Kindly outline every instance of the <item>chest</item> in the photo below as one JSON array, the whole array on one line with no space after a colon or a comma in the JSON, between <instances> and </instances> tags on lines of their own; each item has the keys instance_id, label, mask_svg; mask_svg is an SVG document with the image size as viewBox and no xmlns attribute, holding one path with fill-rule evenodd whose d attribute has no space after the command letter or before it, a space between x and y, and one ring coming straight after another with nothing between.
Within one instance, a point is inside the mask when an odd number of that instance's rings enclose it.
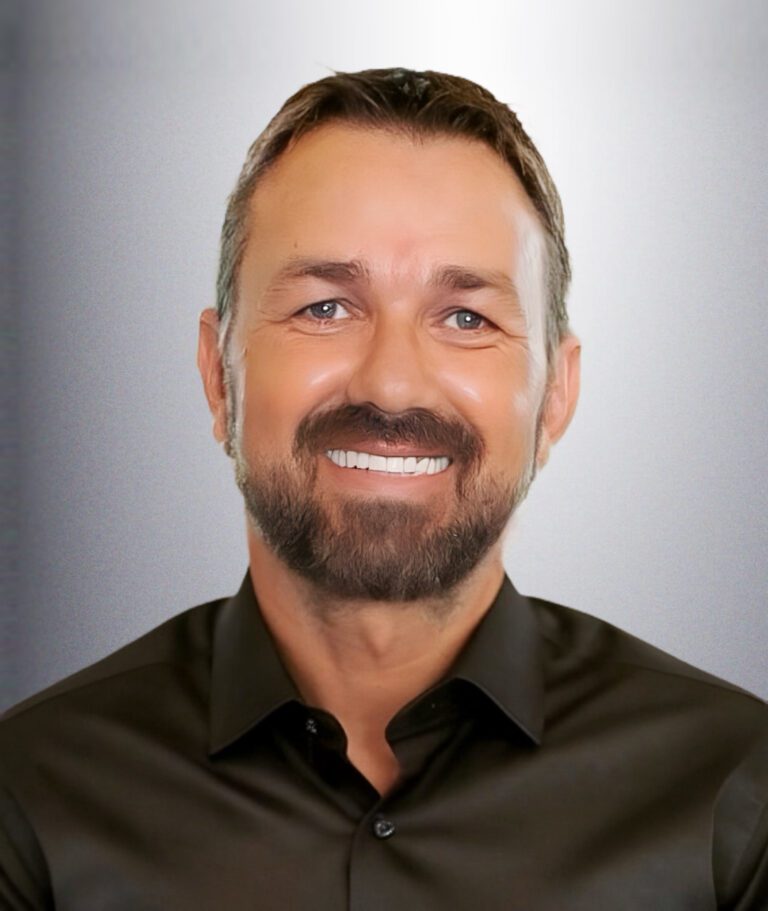
<instances>
[{"instance_id":1,"label":"chest","mask_svg":"<svg viewBox=\"0 0 768 911\"><path fill-rule=\"evenodd\" d=\"M345 755L318 757L295 747L266 742L242 745L237 752L214 761L167 766L126 756L122 775L78 798L71 788L63 788L38 829L52 847L49 857L58 911L149 911L153 909L262 909L384 911L396 908L444 911L581 911L620 907L624 911L715 908L711 871L711 812L717 777L670 758L667 745L649 743L629 749L619 742L551 745L547 750L501 738L477 738L466 727L421 744L419 756L401 751L405 780L382 798Z\"/></svg>"}]
</instances>

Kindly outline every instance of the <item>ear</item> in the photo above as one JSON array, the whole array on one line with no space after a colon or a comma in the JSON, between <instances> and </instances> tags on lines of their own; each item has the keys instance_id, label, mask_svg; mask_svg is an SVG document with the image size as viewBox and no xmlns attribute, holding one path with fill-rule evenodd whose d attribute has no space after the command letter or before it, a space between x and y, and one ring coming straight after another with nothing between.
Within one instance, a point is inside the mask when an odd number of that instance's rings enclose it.
<instances>
[{"instance_id":1,"label":"ear","mask_svg":"<svg viewBox=\"0 0 768 911\"><path fill-rule=\"evenodd\" d=\"M579 396L580 380L580 361L581 345L579 340L575 335L569 334L563 339L554 355L553 372L546 392L539 445L536 456L537 468L542 468L548 460L551 447L565 432L573 416Z\"/></svg>"},{"instance_id":2,"label":"ear","mask_svg":"<svg viewBox=\"0 0 768 911\"><path fill-rule=\"evenodd\" d=\"M200 314L197 363L203 383L205 393L213 419L213 433L216 440L221 443L226 443L228 432L227 410L228 406L226 390L224 380L224 367L219 345L219 320L215 309L207 308Z\"/></svg>"}]
</instances>

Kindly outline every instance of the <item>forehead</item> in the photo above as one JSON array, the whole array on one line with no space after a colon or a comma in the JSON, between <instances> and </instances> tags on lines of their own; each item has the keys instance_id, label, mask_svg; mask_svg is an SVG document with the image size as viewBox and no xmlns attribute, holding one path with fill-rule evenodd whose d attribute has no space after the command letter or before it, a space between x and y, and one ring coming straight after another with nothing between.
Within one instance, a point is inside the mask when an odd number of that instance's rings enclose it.
<instances>
[{"instance_id":1,"label":"forehead","mask_svg":"<svg viewBox=\"0 0 768 911\"><path fill-rule=\"evenodd\" d=\"M532 248L541 246L542 231L532 204L512 168L484 143L460 136L413 137L399 133L335 123L322 126L300 138L263 176L250 200L247 243L243 267L249 275L252 292L258 293L288 258L305 256L336 260L358 258L369 264L373 279L415 281L423 277L437 264L446 262L479 269L506 270L514 281L522 264L530 265Z\"/></svg>"}]
</instances>

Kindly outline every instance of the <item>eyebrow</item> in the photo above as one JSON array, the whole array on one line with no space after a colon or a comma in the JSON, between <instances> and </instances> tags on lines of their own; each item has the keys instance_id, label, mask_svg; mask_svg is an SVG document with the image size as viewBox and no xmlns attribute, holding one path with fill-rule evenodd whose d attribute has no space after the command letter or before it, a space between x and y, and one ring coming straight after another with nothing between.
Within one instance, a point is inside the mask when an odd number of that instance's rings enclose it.
<instances>
[{"instance_id":1,"label":"eyebrow","mask_svg":"<svg viewBox=\"0 0 768 911\"><path fill-rule=\"evenodd\" d=\"M293 257L274 276L266 292L273 292L290 283L305 278L315 278L346 285L371 283L371 272L363 261L356 259L341 261L326 260L303 257ZM520 297L518 289L511 277L501 270L489 269L478 269L448 264L435 267L430 275L427 283L429 287L460 291L490 289L499 291L519 303Z\"/></svg>"}]
</instances>

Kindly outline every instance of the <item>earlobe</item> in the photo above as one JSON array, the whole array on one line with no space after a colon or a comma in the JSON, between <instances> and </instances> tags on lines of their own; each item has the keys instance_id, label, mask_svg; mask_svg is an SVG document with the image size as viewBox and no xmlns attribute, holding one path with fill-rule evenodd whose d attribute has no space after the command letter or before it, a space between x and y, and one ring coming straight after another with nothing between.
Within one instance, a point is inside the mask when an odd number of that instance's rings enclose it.
<instances>
[{"instance_id":1,"label":"earlobe","mask_svg":"<svg viewBox=\"0 0 768 911\"><path fill-rule=\"evenodd\" d=\"M579 339L574 335L569 334L561 342L555 354L554 370L546 393L539 444L536 456L537 467L542 468L548 460L551 446L558 441L565 432L572 419L578 401L580 385L580 361L581 345Z\"/></svg>"},{"instance_id":2,"label":"earlobe","mask_svg":"<svg viewBox=\"0 0 768 911\"><path fill-rule=\"evenodd\" d=\"M216 311L212 308L207 308L200 314L197 361L210 411L213 417L213 433L216 440L221 443L226 442L228 425L227 418L227 399L222 358L219 346L219 323Z\"/></svg>"}]
</instances>

